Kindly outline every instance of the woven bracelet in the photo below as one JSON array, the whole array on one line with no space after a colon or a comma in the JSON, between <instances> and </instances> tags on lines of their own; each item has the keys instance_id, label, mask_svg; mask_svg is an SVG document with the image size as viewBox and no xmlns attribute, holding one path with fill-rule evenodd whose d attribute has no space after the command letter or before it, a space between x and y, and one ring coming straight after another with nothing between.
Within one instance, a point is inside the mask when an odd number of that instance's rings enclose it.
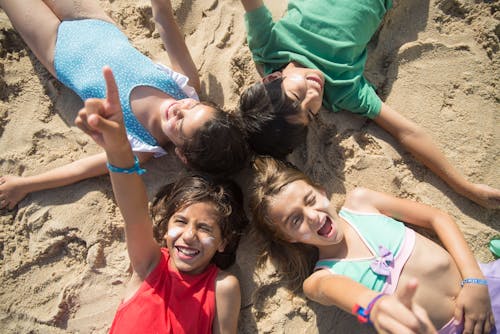
<instances>
[{"instance_id":1,"label":"woven bracelet","mask_svg":"<svg viewBox=\"0 0 500 334\"><path fill-rule=\"evenodd\" d=\"M137 173L135 174L140 175L145 174L146 170L140 167L138 158L134 154L134 163L133 167L126 169L128 168L122 168L114 166L108 162L106 162L106 165L109 171L114 173L131 174Z\"/></svg>"}]
</instances>

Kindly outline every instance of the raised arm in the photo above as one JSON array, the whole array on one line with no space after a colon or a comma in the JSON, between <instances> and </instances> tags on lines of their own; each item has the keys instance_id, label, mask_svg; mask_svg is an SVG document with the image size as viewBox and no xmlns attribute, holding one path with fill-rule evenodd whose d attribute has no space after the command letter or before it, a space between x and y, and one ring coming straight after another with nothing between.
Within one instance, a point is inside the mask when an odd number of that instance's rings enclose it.
<instances>
[{"instance_id":1,"label":"raised arm","mask_svg":"<svg viewBox=\"0 0 500 334\"><path fill-rule=\"evenodd\" d=\"M262 6L263 5L263 1L261 0L240 0L246 12L249 12Z\"/></svg>"},{"instance_id":2,"label":"raised arm","mask_svg":"<svg viewBox=\"0 0 500 334\"><path fill-rule=\"evenodd\" d=\"M429 135L420 127L411 121L395 111L388 104L382 103L381 113L373 120L392 135L411 153L422 163L430 169L441 178L453 189L460 194L481 205L488 208L500 208L500 190L481 184L474 184L467 180L448 160Z\"/></svg>"},{"instance_id":3,"label":"raised arm","mask_svg":"<svg viewBox=\"0 0 500 334\"><path fill-rule=\"evenodd\" d=\"M145 279L160 260L160 249L153 236L152 222L149 215L147 196L144 184L140 176L136 173L127 174L112 172L110 173L114 194L125 223L125 232L127 247L133 270L141 279ZM85 106L79 113L76 122L78 126L93 138L95 142L104 148L108 162L117 168L128 169L135 166L134 156L127 138L125 129L116 85L110 68L106 67L103 71L107 87L107 99L89 99L85 101Z\"/></svg>"},{"instance_id":4,"label":"raised arm","mask_svg":"<svg viewBox=\"0 0 500 334\"><path fill-rule=\"evenodd\" d=\"M424 204L391 196L386 194L366 189L356 189L345 202L354 201L367 206L372 206L376 210L386 215L407 223L431 229L435 232L455 262L463 278L476 278L485 279L476 260L465 239L458 227L448 214ZM491 312L491 304L487 287L483 285L471 284L465 284L457 297L455 317L459 319L465 318L465 329L471 329L475 326L482 328L486 322L493 322L490 318ZM489 327L488 323L485 328Z\"/></svg>"},{"instance_id":5,"label":"raised arm","mask_svg":"<svg viewBox=\"0 0 500 334\"><path fill-rule=\"evenodd\" d=\"M189 84L200 94L201 87L198 72L190 53L185 42L184 37L181 32L174 17L171 2L170 0L151 0L154 20L157 28L163 41L166 50L169 56L172 68L175 71L185 75L189 78Z\"/></svg>"}]
</instances>

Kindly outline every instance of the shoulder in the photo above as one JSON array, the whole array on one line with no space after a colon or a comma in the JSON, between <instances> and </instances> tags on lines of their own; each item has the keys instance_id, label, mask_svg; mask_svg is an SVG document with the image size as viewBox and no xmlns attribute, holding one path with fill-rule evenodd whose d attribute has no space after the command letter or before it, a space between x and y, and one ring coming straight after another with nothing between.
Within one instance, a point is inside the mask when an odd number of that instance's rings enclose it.
<instances>
[{"instance_id":1,"label":"shoulder","mask_svg":"<svg viewBox=\"0 0 500 334\"><path fill-rule=\"evenodd\" d=\"M240 293L240 287L238 278L234 275L225 271L220 270L216 278L215 284L215 288L216 296L218 297L223 296L221 297L228 296L234 296L235 293Z\"/></svg>"},{"instance_id":2,"label":"shoulder","mask_svg":"<svg viewBox=\"0 0 500 334\"><path fill-rule=\"evenodd\" d=\"M333 275L327 270L321 269L323 270L318 270L312 273L303 283L303 289L304 293L307 297L311 299L316 300L318 295L321 293L321 284L323 280L327 277L331 277Z\"/></svg>"},{"instance_id":3,"label":"shoulder","mask_svg":"<svg viewBox=\"0 0 500 334\"><path fill-rule=\"evenodd\" d=\"M375 207L375 203L374 199L375 199L378 193L375 191L362 187L357 187L352 190L346 195L346 199L343 207L352 210L370 213L379 213L379 210Z\"/></svg>"}]
</instances>

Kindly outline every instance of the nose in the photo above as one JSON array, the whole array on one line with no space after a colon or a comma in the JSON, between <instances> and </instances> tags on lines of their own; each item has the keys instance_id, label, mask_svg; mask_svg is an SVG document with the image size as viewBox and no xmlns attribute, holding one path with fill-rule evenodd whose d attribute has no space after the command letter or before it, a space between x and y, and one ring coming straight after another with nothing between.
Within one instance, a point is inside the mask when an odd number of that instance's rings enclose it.
<instances>
[{"instance_id":1,"label":"nose","mask_svg":"<svg viewBox=\"0 0 500 334\"><path fill-rule=\"evenodd\" d=\"M195 239L196 233L196 232L193 226L187 226L182 235L182 237L185 242L189 242Z\"/></svg>"},{"instance_id":2,"label":"nose","mask_svg":"<svg viewBox=\"0 0 500 334\"><path fill-rule=\"evenodd\" d=\"M306 208L304 211L304 216L307 220L308 224L312 227L318 227L315 225L318 225L320 220L317 212L312 208Z\"/></svg>"}]
</instances>

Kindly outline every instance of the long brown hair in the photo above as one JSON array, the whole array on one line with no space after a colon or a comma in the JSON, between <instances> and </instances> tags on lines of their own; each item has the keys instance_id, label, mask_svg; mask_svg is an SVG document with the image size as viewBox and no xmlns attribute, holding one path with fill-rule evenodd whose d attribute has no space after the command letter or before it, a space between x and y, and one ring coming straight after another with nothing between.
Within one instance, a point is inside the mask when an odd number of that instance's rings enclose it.
<instances>
[{"instance_id":1,"label":"long brown hair","mask_svg":"<svg viewBox=\"0 0 500 334\"><path fill-rule=\"evenodd\" d=\"M253 186L249 201L252 215L255 234L261 239L263 246L258 262L262 267L269 258L275 262L280 273L289 289L296 291L300 289L304 280L312 273L313 267L318 257L317 249L313 246L297 243L290 243L274 222L270 219L269 214L272 198L281 192L284 187L293 182L301 180L317 188L321 188L316 185L304 174L288 162L277 160L270 157L262 156L256 158L253 164L255 173Z\"/></svg>"}]
</instances>

